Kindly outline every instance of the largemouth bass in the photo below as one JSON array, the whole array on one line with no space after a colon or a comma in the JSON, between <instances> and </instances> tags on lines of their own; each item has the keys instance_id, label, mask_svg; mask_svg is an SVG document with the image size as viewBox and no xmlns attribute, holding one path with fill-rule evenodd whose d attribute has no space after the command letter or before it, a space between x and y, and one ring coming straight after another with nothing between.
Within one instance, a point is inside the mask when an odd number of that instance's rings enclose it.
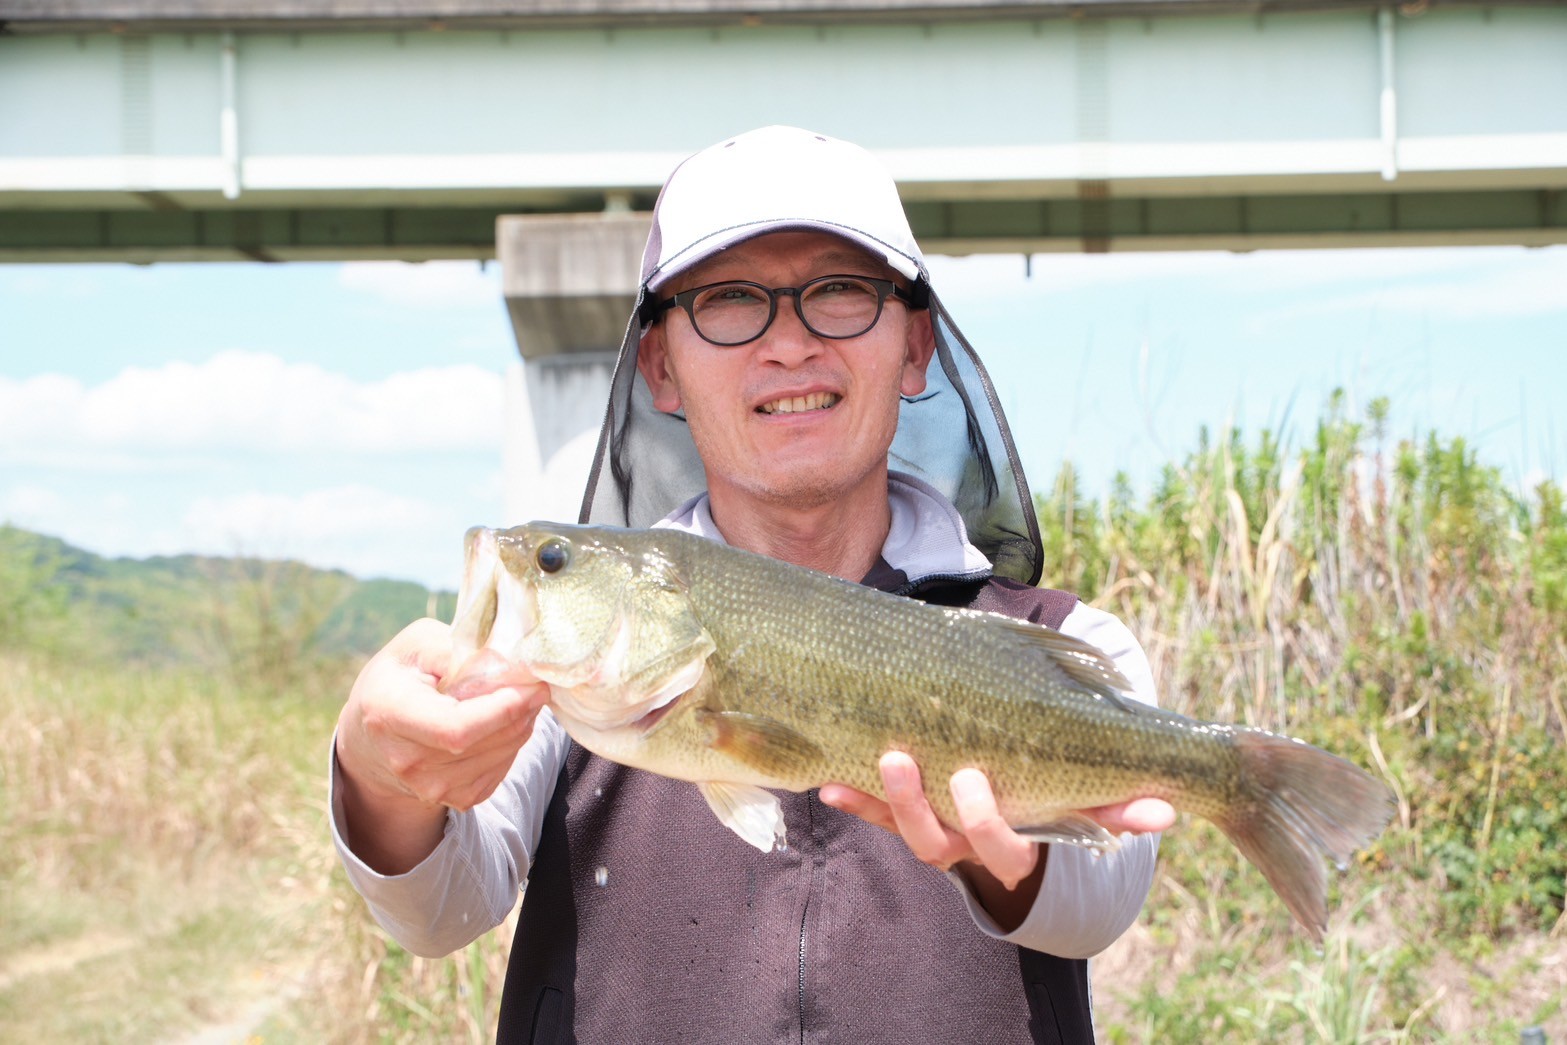
<instances>
[{"instance_id":1,"label":"largemouth bass","mask_svg":"<svg viewBox=\"0 0 1567 1045\"><path fill-rule=\"evenodd\" d=\"M1151 796L1213 821L1264 875L1298 921L1319 939L1327 924L1325 856L1341 864L1385 827L1395 807L1389 789L1351 763L1301 741L1251 728L1193 720L1125 697L1129 685L1101 650L1051 629L994 614L925 605L681 532L534 523L508 530L471 529L454 624L454 665L484 650L525 665L551 688L551 711L575 741L605 759L696 784L721 822L763 852L783 844L786 836L779 802L766 788L803 791L836 781L882 796L878 760L889 750L907 751L921 767L932 807L949 825L958 819L945 783L958 768L977 767L989 777L1002 815L1018 832L1043 842L1110 849L1118 840L1076 811Z\"/></svg>"}]
</instances>

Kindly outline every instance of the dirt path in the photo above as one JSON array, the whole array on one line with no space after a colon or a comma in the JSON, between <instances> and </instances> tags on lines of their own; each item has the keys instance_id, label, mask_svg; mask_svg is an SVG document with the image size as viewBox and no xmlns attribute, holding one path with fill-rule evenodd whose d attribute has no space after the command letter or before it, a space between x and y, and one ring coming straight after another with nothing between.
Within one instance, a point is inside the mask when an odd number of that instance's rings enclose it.
<instances>
[{"instance_id":1,"label":"dirt path","mask_svg":"<svg viewBox=\"0 0 1567 1045\"><path fill-rule=\"evenodd\" d=\"M259 1040L260 1032L271 1017L298 997L305 983L305 971L301 969L290 973L275 969L271 974L257 973L255 981L236 993L231 1002L232 1011L227 1018L207 1025L177 1040L179 1045L241 1045Z\"/></svg>"},{"instance_id":2,"label":"dirt path","mask_svg":"<svg viewBox=\"0 0 1567 1045\"><path fill-rule=\"evenodd\" d=\"M71 939L24 951L0 960L0 991L7 990L20 981L35 976L67 971L83 963L130 949L136 944L135 937L95 931Z\"/></svg>"}]
</instances>

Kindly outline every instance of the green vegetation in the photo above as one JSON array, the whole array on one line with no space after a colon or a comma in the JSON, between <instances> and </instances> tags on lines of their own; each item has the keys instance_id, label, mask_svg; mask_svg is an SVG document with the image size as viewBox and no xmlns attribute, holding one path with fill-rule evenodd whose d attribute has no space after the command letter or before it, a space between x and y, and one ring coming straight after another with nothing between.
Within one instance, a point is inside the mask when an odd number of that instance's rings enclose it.
<instances>
[{"instance_id":1,"label":"green vegetation","mask_svg":"<svg viewBox=\"0 0 1567 1045\"><path fill-rule=\"evenodd\" d=\"M446 1037L402 1015L396 996L436 998L424 1007L447 1028L479 1023L444 1003L446 963L420 963L386 944L344 882L330 848L323 781L334 720L360 662L410 620L430 610L450 616L452 599L405 582L363 581L293 563L178 557L137 561L104 559L45 536L0 526L0 736L0 969L0 1039L22 1041L145 1041L223 1027L226 1039L243 1040L258 1024L273 1041L373 1040L382 1024L417 1028L409 1038ZM475 946L476 954L497 953L498 941Z\"/></svg>"},{"instance_id":2,"label":"green vegetation","mask_svg":"<svg viewBox=\"0 0 1567 1045\"><path fill-rule=\"evenodd\" d=\"M9 525L0 525L0 649L120 666L156 667L178 665L226 669L232 674L281 687L300 682L299 672L342 659L368 656L409 621L421 615L450 617L455 599L451 593L433 593L410 581L357 580L342 572L317 570L298 562L186 555L139 560L106 558Z\"/></svg>"},{"instance_id":3,"label":"green vegetation","mask_svg":"<svg viewBox=\"0 0 1567 1045\"><path fill-rule=\"evenodd\" d=\"M1520 1028L1546 1021L1566 1037L1567 921L1563 915L1567 825L1567 599L1567 525L1561 488L1550 482L1517 494L1462 441L1429 436L1387 446L1388 402L1375 401L1364 419L1351 418L1335 396L1306 448L1288 453L1272 434L1207 436L1140 501L1122 478L1103 503L1084 499L1069 467L1038 505L1050 554L1048 584L1086 593L1127 620L1145 643L1166 705L1194 716L1252 724L1301 736L1381 773L1399 795L1399 817L1340 881L1335 931L1319 955L1290 927L1259 879L1205 823L1182 822L1164 838L1159 881L1143 922L1125 944L1141 976L1103 975L1099 1011L1111 1040L1515 1040Z\"/></svg>"},{"instance_id":4,"label":"green vegetation","mask_svg":"<svg viewBox=\"0 0 1567 1045\"><path fill-rule=\"evenodd\" d=\"M1399 815L1386 834L1334 882L1333 930L1319 950L1298 931L1260 877L1206 822L1185 817L1163 840L1160 873L1142 921L1094 965L1101 1032L1107 1042L1514 1041L1532 1024L1567 1042L1567 847L1567 506L1557 484L1515 492L1459 439L1388 440L1385 401L1359 419L1335 398L1306 447L1291 450L1269 433L1207 436L1141 497L1122 479L1102 501L1084 495L1068 468L1039 502L1054 586L1072 588L1124 617L1147 647L1166 704L1185 713L1290 731L1340 753L1386 778L1399 796ZM423 589L247 559L106 560L14 528L0 528L0 906L0 1037L9 1040L174 1040L203 1029L264 1041L485 1041L492 1035L510 925L446 960L415 959L386 939L345 884L329 847L323 778L331 726L359 661L432 603Z\"/></svg>"}]
</instances>

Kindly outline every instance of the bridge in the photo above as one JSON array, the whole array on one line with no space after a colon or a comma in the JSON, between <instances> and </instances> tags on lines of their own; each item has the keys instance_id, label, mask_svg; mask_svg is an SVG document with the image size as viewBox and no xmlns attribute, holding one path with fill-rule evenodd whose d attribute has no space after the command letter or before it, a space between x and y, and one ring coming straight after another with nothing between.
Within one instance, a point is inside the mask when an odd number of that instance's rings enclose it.
<instances>
[{"instance_id":1,"label":"bridge","mask_svg":"<svg viewBox=\"0 0 1567 1045\"><path fill-rule=\"evenodd\" d=\"M541 476L596 432L609 347L617 344L635 283L635 258L658 185L684 155L734 132L769 123L791 123L856 141L878 153L899 181L916 235L931 254L1567 243L1567 3L1412 1L1391 7L1357 0L148 0L0 0L0 262L499 258L525 368L515 375L514 475Z\"/></svg>"},{"instance_id":2,"label":"bridge","mask_svg":"<svg viewBox=\"0 0 1567 1045\"><path fill-rule=\"evenodd\" d=\"M1559 3L1450 4L1421 0L1395 7L1345 0L850 0L144 0L0 0L0 260L159 260L494 257L498 215L642 211L677 160L722 136L765 123L792 123L855 140L882 155L902 185L916 233L932 253L1556 242L1567 236L1567 7Z\"/></svg>"}]
</instances>

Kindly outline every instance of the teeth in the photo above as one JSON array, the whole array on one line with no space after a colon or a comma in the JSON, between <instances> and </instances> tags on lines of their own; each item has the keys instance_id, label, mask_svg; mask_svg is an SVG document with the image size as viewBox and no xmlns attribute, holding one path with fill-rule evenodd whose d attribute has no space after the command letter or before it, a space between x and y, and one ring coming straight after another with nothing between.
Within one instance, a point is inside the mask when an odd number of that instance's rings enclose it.
<instances>
[{"instance_id":1,"label":"teeth","mask_svg":"<svg viewBox=\"0 0 1567 1045\"><path fill-rule=\"evenodd\" d=\"M763 414L791 413L830 408L842 398L835 393L817 392L802 396L784 398L764 405L759 408Z\"/></svg>"}]
</instances>

